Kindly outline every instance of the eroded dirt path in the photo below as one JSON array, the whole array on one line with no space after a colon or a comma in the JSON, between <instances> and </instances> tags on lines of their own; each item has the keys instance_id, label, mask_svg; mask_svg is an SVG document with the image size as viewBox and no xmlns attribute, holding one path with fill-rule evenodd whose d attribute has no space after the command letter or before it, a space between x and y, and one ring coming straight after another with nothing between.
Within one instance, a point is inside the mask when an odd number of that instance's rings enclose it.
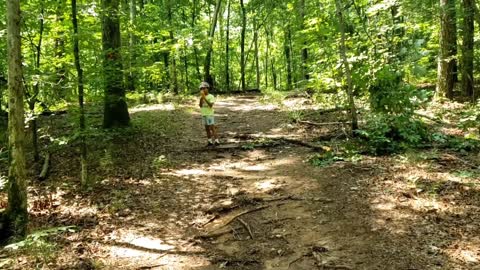
<instances>
[{"instance_id":1,"label":"eroded dirt path","mask_svg":"<svg viewBox=\"0 0 480 270\"><path fill-rule=\"evenodd\" d=\"M342 134L342 130L314 129L292 124L287 111L277 106L262 103L259 96L238 96L220 99L215 106L223 145L214 149L205 147L205 135L194 103L177 107L161 105L142 107L132 110L132 120L142 127L142 133L119 143L122 148L102 149L98 157L100 178L94 195L65 191L54 213L38 212L37 222L48 220L50 224L79 226L82 230L64 239L65 254L57 259L58 268L63 269L96 267L102 269L249 269L253 270L312 269L479 269L480 242L478 226L468 226L479 211L479 188L463 188L469 185L452 186L444 167L427 160L410 165L395 157L364 157L356 163L340 161L325 167L314 167L306 161L315 153L311 148L299 146L282 139L286 138L315 144L316 137L332 132ZM431 200L417 189L411 192L411 181L430 178L438 179L450 197ZM159 132L166 123L175 128L174 134ZM65 177L60 163L51 176ZM286 105L298 109L304 101L296 100ZM342 117L342 114L325 115L325 121ZM335 147L335 143L329 142L329 147Z\"/></svg>"}]
</instances>

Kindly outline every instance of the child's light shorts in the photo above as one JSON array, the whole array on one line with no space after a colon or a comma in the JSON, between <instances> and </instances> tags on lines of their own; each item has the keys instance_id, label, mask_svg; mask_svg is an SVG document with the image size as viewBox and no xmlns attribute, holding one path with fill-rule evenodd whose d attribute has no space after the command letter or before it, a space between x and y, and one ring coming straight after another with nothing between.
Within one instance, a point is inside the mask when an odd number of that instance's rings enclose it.
<instances>
[{"instance_id":1,"label":"child's light shorts","mask_svg":"<svg viewBox=\"0 0 480 270\"><path fill-rule=\"evenodd\" d=\"M215 125L215 123L214 116L212 115L208 116L202 116L202 120L203 124L207 126L214 125Z\"/></svg>"}]
</instances>

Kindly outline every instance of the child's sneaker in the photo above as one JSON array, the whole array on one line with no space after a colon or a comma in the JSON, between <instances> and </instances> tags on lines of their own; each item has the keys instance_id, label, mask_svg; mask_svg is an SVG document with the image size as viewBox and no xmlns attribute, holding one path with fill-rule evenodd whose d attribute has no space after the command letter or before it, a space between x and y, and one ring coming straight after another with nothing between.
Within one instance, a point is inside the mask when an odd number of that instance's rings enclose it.
<instances>
[{"instance_id":1,"label":"child's sneaker","mask_svg":"<svg viewBox=\"0 0 480 270\"><path fill-rule=\"evenodd\" d=\"M215 144L214 143L212 139L208 139L208 143L207 146L211 146Z\"/></svg>"},{"instance_id":2,"label":"child's sneaker","mask_svg":"<svg viewBox=\"0 0 480 270\"><path fill-rule=\"evenodd\" d=\"M215 145L219 145L220 143L220 142L217 138L214 143Z\"/></svg>"}]
</instances>

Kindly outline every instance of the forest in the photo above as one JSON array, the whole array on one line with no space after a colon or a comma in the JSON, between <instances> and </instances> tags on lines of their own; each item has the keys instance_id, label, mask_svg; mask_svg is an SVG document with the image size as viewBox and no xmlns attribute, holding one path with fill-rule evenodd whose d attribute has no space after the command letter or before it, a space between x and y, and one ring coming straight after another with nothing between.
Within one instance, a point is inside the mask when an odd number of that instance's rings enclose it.
<instances>
[{"instance_id":1,"label":"forest","mask_svg":"<svg viewBox=\"0 0 480 270\"><path fill-rule=\"evenodd\" d=\"M476 68L480 63L480 3L471 0L153 0L0 0L0 59L0 269L229 269L233 270L388 269L480 269L480 73Z\"/></svg>"}]
</instances>

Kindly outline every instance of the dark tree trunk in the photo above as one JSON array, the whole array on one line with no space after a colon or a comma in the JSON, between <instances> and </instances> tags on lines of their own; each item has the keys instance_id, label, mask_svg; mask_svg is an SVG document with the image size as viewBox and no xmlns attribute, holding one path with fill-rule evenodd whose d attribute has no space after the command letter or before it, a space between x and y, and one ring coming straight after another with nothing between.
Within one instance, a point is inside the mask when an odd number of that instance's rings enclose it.
<instances>
[{"instance_id":1,"label":"dark tree trunk","mask_svg":"<svg viewBox=\"0 0 480 270\"><path fill-rule=\"evenodd\" d=\"M255 61L256 79L256 89L260 89L260 70L259 55L258 36L258 32L256 20L255 18L254 23L254 45Z\"/></svg>"},{"instance_id":2,"label":"dark tree trunk","mask_svg":"<svg viewBox=\"0 0 480 270\"><path fill-rule=\"evenodd\" d=\"M463 20L463 26L462 61L462 73L462 90L465 95L470 98L471 102L475 100L473 75L474 67L474 17L475 13L474 8L475 3L474 0L463 0L464 17Z\"/></svg>"},{"instance_id":3,"label":"dark tree trunk","mask_svg":"<svg viewBox=\"0 0 480 270\"><path fill-rule=\"evenodd\" d=\"M230 18L231 4L231 0L228 0L227 11L227 17L226 36L226 63L225 67L226 85L227 91L231 90L230 89L230 50L229 46L230 36Z\"/></svg>"},{"instance_id":4,"label":"dark tree trunk","mask_svg":"<svg viewBox=\"0 0 480 270\"><path fill-rule=\"evenodd\" d=\"M78 99L80 111L79 128L80 126L80 143L81 165L81 183L84 187L88 184L87 161L87 149L86 145L85 134L84 136L86 126L85 123L84 96L83 71L81 67L80 61L79 48L78 25L77 20L77 7L76 0L72 0L71 4L72 12L72 22L74 34L73 37L73 44L74 60L78 78Z\"/></svg>"},{"instance_id":5,"label":"dark tree trunk","mask_svg":"<svg viewBox=\"0 0 480 270\"><path fill-rule=\"evenodd\" d=\"M440 50L438 62L438 72L437 95L441 97L445 97L449 99L453 98L454 85L456 80L456 76L457 64L456 60L457 54L457 42L456 23L455 0L440 0Z\"/></svg>"},{"instance_id":6,"label":"dark tree trunk","mask_svg":"<svg viewBox=\"0 0 480 270\"><path fill-rule=\"evenodd\" d=\"M215 32L218 16L220 10L221 4L221 0L217 0L215 8L214 15L212 22L212 23L209 34L209 40L207 50L207 54L205 59L204 72L204 80L209 83L214 88L214 84L213 79L210 73L211 62L212 58L213 50L213 40Z\"/></svg>"},{"instance_id":7,"label":"dark tree trunk","mask_svg":"<svg viewBox=\"0 0 480 270\"><path fill-rule=\"evenodd\" d=\"M103 68L104 66L105 86L104 113L104 118L103 127L108 128L119 126L128 126L130 119L127 106L123 81L123 71L121 53L120 21L119 20L119 0L103 0L103 20L102 24L103 28L102 38L104 57Z\"/></svg>"},{"instance_id":8,"label":"dark tree trunk","mask_svg":"<svg viewBox=\"0 0 480 270\"><path fill-rule=\"evenodd\" d=\"M55 94L58 98L65 98L67 94L64 87L66 78L66 69L63 58L65 57L65 35L63 30L60 30L56 35L54 49L55 55L58 60L60 64L56 66L55 70L54 83L53 89ZM57 0L56 15L55 21L59 24L63 24L64 20L64 16L65 0Z\"/></svg>"},{"instance_id":9,"label":"dark tree trunk","mask_svg":"<svg viewBox=\"0 0 480 270\"><path fill-rule=\"evenodd\" d=\"M304 79L304 80L308 81L309 80L308 63L308 44L306 40L303 42L303 46L301 54L302 56L302 71ZM301 29L304 30L305 28L305 0L300 0L300 11L301 25Z\"/></svg>"},{"instance_id":10,"label":"dark tree trunk","mask_svg":"<svg viewBox=\"0 0 480 270\"><path fill-rule=\"evenodd\" d=\"M173 50L173 53L169 54L171 55L171 73L172 77L171 79L170 90L174 92L176 94L178 94L178 81L177 77L176 56L176 50ZM168 18L169 28L169 36L170 40L169 44L173 44L172 45L176 43L173 31L174 26L173 23L172 4L173 6L172 0L167 0L167 4L168 8L167 12Z\"/></svg>"},{"instance_id":11,"label":"dark tree trunk","mask_svg":"<svg viewBox=\"0 0 480 270\"><path fill-rule=\"evenodd\" d=\"M27 233L28 216L27 203L27 177L25 155L24 105L24 94L22 82L23 73L22 70L21 47L20 24L21 20L20 13L20 1L16 0L7 0L7 45L9 104L9 109L8 126L9 132L8 136L9 162L8 182L7 186L8 192L8 205L3 218L3 225L1 237L6 238L10 236L19 237L24 237Z\"/></svg>"},{"instance_id":12,"label":"dark tree trunk","mask_svg":"<svg viewBox=\"0 0 480 270\"><path fill-rule=\"evenodd\" d=\"M240 38L241 38L240 42L241 56L240 62L241 74L241 90L244 91L246 90L245 69L246 64L245 61L245 45L246 25L246 12L243 0L240 0L241 14L242 21L241 30L241 34Z\"/></svg>"},{"instance_id":13,"label":"dark tree trunk","mask_svg":"<svg viewBox=\"0 0 480 270\"><path fill-rule=\"evenodd\" d=\"M292 89L293 87L292 67L292 60L290 43L291 37L291 33L290 28L288 25L286 29L285 28L285 32L284 51L286 60L287 70L287 86L288 90Z\"/></svg>"}]
</instances>

